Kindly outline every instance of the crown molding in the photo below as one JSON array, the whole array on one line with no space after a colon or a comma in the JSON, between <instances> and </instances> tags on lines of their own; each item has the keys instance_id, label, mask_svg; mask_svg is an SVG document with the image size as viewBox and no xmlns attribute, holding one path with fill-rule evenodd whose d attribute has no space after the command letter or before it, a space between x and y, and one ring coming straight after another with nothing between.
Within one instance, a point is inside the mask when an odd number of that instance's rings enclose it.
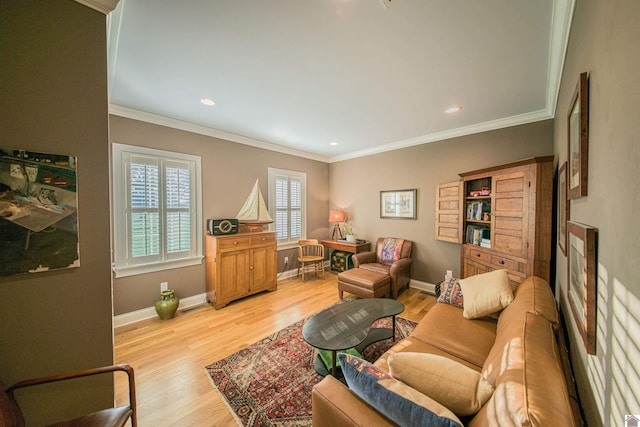
<instances>
[{"instance_id":1,"label":"crown molding","mask_svg":"<svg viewBox=\"0 0 640 427\"><path fill-rule=\"evenodd\" d=\"M115 9L117 5L119 0L74 0L78 3L100 12L106 15Z\"/></svg>"},{"instance_id":2,"label":"crown molding","mask_svg":"<svg viewBox=\"0 0 640 427\"><path fill-rule=\"evenodd\" d=\"M109 104L109 114L168 127L225 140L272 151L327 163L330 160L326 157L302 151L289 148L236 134L183 121L149 113L114 104Z\"/></svg>"},{"instance_id":3,"label":"crown molding","mask_svg":"<svg viewBox=\"0 0 640 427\"><path fill-rule=\"evenodd\" d=\"M575 5L575 0L555 0L553 4L549 56L547 75L547 108L552 116L555 116L555 112L560 89L560 85L568 44Z\"/></svg>"},{"instance_id":4,"label":"crown molding","mask_svg":"<svg viewBox=\"0 0 640 427\"><path fill-rule=\"evenodd\" d=\"M353 152L331 157L329 163L351 159L370 155L414 146L468 135L483 132L524 124L545 120L553 118L548 109L518 115L494 120L421 136L380 146L370 149Z\"/></svg>"}]
</instances>

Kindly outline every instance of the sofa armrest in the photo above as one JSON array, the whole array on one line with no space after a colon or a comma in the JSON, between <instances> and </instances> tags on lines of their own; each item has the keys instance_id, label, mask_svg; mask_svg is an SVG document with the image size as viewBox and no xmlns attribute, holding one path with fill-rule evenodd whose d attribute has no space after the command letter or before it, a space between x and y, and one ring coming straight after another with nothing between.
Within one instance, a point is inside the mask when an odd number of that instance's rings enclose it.
<instances>
[{"instance_id":1,"label":"sofa armrest","mask_svg":"<svg viewBox=\"0 0 640 427\"><path fill-rule=\"evenodd\" d=\"M376 253L374 252L363 252L352 255L352 258L354 265L355 268L358 268L360 264L373 263L377 262L376 261Z\"/></svg>"},{"instance_id":2,"label":"sofa armrest","mask_svg":"<svg viewBox=\"0 0 640 427\"><path fill-rule=\"evenodd\" d=\"M327 376L319 383L312 388L312 423L314 427L355 426L394 426L395 424L390 421L379 412L370 406L353 393L342 383L332 376Z\"/></svg>"}]
</instances>

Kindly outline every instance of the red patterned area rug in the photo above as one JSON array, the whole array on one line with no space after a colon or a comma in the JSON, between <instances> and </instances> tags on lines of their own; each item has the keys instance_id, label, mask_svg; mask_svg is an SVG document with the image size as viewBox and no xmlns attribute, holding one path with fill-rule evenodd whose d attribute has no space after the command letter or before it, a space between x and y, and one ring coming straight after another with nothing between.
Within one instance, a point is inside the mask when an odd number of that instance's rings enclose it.
<instances>
[{"instance_id":1,"label":"red patterned area rug","mask_svg":"<svg viewBox=\"0 0 640 427\"><path fill-rule=\"evenodd\" d=\"M239 423L245 426L257 427L266 426L279 426L286 427L311 426L311 393L312 387L323 378L314 369L315 349L305 342L302 336L303 319L228 357L205 367L213 383L236 416ZM394 344L391 340L384 340L373 344L366 348L363 355L368 361L374 361ZM408 336L415 327L416 323L410 320L396 317L396 341ZM376 321L373 326L380 327L391 327L391 319L387 318Z\"/></svg>"}]
</instances>

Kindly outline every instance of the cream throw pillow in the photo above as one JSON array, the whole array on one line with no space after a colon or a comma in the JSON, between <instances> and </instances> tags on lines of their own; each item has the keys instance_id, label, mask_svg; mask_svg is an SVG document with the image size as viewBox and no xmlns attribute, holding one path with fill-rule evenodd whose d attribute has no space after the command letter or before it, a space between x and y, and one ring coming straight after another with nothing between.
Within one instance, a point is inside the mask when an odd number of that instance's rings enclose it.
<instances>
[{"instance_id":1,"label":"cream throw pillow","mask_svg":"<svg viewBox=\"0 0 640 427\"><path fill-rule=\"evenodd\" d=\"M486 316L499 311L508 306L513 300L513 292L509 283L508 275L506 270L495 270L487 273L471 276L467 278L458 280L464 297L463 317L467 319L474 319Z\"/></svg>"},{"instance_id":2,"label":"cream throw pillow","mask_svg":"<svg viewBox=\"0 0 640 427\"><path fill-rule=\"evenodd\" d=\"M391 375L395 378L435 400L459 416L463 416L475 414L493 394L494 390L493 386L482 377L481 373L448 358L428 353L398 352L389 356L388 361Z\"/></svg>"}]
</instances>

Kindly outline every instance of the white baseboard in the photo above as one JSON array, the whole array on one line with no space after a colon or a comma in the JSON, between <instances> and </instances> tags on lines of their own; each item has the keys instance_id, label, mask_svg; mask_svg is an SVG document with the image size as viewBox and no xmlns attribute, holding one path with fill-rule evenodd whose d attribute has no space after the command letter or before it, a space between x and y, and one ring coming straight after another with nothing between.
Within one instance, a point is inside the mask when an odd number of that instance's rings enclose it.
<instances>
[{"instance_id":1,"label":"white baseboard","mask_svg":"<svg viewBox=\"0 0 640 427\"><path fill-rule=\"evenodd\" d=\"M409 286L412 288L418 289L424 291L433 295L435 295L435 284L427 283L429 282L424 282L413 279L411 279L410 282Z\"/></svg>"},{"instance_id":2,"label":"white baseboard","mask_svg":"<svg viewBox=\"0 0 640 427\"><path fill-rule=\"evenodd\" d=\"M154 306L132 312L114 316L113 322L114 328L126 325L158 316ZM207 300L206 293L196 295L180 299L178 310L184 310L205 304Z\"/></svg>"}]
</instances>

